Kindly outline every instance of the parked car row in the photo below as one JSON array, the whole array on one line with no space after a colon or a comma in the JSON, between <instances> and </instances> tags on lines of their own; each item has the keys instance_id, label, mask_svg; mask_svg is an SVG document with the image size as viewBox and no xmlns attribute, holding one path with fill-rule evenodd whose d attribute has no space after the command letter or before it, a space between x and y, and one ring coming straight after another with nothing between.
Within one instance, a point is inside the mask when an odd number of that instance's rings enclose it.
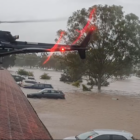
<instances>
[{"instance_id":1,"label":"parked car row","mask_svg":"<svg viewBox=\"0 0 140 140\"><path fill-rule=\"evenodd\" d=\"M36 89L41 89L48 88L53 89L53 86L50 84L46 84L32 81L26 80L22 82L21 85L21 86L25 88Z\"/></svg>"},{"instance_id":2,"label":"parked car row","mask_svg":"<svg viewBox=\"0 0 140 140\"><path fill-rule=\"evenodd\" d=\"M39 92L30 94L27 94L27 98L48 98L61 99L65 99L65 95L62 91L56 90L54 90L52 85L50 84L48 84L37 82L33 76L25 77L27 78L17 75L12 75L15 80L17 83L19 85L24 88L35 89L42 89Z\"/></svg>"}]
</instances>

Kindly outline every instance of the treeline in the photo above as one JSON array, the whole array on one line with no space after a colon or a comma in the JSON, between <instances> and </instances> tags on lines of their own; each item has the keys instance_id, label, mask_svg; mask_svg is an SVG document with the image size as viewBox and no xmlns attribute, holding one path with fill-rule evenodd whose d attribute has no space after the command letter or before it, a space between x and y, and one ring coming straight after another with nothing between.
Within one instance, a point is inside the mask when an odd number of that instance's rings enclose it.
<instances>
[{"instance_id":1,"label":"treeline","mask_svg":"<svg viewBox=\"0 0 140 140\"><path fill-rule=\"evenodd\" d=\"M64 69L64 65L59 61L58 62L56 58L57 54L53 54L50 59L46 64L43 64L43 62L47 59L48 55L47 53L42 53L38 55L34 53L30 54L20 54L16 56L15 66L21 66L19 67L27 66L31 68L34 67L44 68L51 69L49 68L56 70L60 70Z\"/></svg>"}]
</instances>

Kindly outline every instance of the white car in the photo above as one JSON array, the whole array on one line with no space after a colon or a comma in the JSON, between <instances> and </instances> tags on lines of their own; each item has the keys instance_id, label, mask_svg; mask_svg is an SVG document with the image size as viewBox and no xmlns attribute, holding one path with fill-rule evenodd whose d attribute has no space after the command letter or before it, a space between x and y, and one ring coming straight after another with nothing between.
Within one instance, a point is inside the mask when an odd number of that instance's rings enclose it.
<instances>
[{"instance_id":1,"label":"white car","mask_svg":"<svg viewBox=\"0 0 140 140\"><path fill-rule=\"evenodd\" d=\"M65 138L64 139L64 140L68 139L66 140L136 140L132 137L134 136L129 132L117 130L102 129L98 129L96 130L95 130L83 133L79 135L75 136L73 136Z\"/></svg>"},{"instance_id":2,"label":"white car","mask_svg":"<svg viewBox=\"0 0 140 140\"><path fill-rule=\"evenodd\" d=\"M37 83L35 80L23 80L21 84L22 87L26 87L31 86Z\"/></svg>"},{"instance_id":3,"label":"white car","mask_svg":"<svg viewBox=\"0 0 140 140\"><path fill-rule=\"evenodd\" d=\"M34 80L35 82L35 78L33 76L29 76L25 79L30 80Z\"/></svg>"}]
</instances>

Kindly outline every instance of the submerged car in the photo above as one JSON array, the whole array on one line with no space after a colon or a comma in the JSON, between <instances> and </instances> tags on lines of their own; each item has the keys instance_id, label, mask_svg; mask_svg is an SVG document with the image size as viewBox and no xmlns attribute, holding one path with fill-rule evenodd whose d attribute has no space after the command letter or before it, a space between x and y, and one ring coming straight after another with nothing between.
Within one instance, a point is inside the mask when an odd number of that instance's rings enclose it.
<instances>
[{"instance_id":1,"label":"submerged car","mask_svg":"<svg viewBox=\"0 0 140 140\"><path fill-rule=\"evenodd\" d=\"M27 94L27 98L48 98L61 99L65 99L65 95L62 91L51 89L44 89L38 92L39 93Z\"/></svg>"},{"instance_id":2,"label":"submerged car","mask_svg":"<svg viewBox=\"0 0 140 140\"><path fill-rule=\"evenodd\" d=\"M31 86L37 83L35 80L24 80L21 82L21 86L25 88L26 87Z\"/></svg>"},{"instance_id":3,"label":"submerged car","mask_svg":"<svg viewBox=\"0 0 140 140\"><path fill-rule=\"evenodd\" d=\"M12 74L13 77L16 82L20 82L26 79L25 78L25 77L20 76L18 75L14 75Z\"/></svg>"},{"instance_id":4,"label":"submerged car","mask_svg":"<svg viewBox=\"0 0 140 140\"><path fill-rule=\"evenodd\" d=\"M18 85L21 86L22 81L25 80L25 77L23 77L19 75L13 75L12 73L12 76Z\"/></svg>"},{"instance_id":5,"label":"submerged car","mask_svg":"<svg viewBox=\"0 0 140 140\"><path fill-rule=\"evenodd\" d=\"M53 86L50 84L38 83L33 84L24 86L24 88L37 89L43 89L48 88L53 89Z\"/></svg>"},{"instance_id":6,"label":"submerged car","mask_svg":"<svg viewBox=\"0 0 140 140\"><path fill-rule=\"evenodd\" d=\"M32 76L29 76L25 79L30 80L34 80L36 79Z\"/></svg>"},{"instance_id":7,"label":"submerged car","mask_svg":"<svg viewBox=\"0 0 140 140\"><path fill-rule=\"evenodd\" d=\"M96 129L98 130L95 130L83 133L79 135L75 136L73 136L65 138L64 139L64 140L68 139L66 140L136 140L132 137L134 136L129 132L118 130L101 129Z\"/></svg>"}]
</instances>

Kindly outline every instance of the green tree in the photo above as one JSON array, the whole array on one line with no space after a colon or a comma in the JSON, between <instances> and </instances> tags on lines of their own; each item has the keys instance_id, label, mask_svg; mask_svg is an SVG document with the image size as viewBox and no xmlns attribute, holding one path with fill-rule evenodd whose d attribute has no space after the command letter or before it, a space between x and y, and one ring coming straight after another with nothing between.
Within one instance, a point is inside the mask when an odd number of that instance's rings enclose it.
<instances>
[{"instance_id":1,"label":"green tree","mask_svg":"<svg viewBox=\"0 0 140 140\"><path fill-rule=\"evenodd\" d=\"M48 55L42 55L40 58L39 66L43 68L46 68L44 67L48 68L52 68L56 70L60 70L64 69L64 65L63 64L60 60L60 59L57 58L61 58L61 55L57 54L53 54L53 56L52 54L49 60L46 64L43 64L43 62L47 59Z\"/></svg>"},{"instance_id":2,"label":"green tree","mask_svg":"<svg viewBox=\"0 0 140 140\"><path fill-rule=\"evenodd\" d=\"M39 65L38 63L39 67L43 68L47 67L45 66L47 65L42 63L47 59L48 55L47 53L41 53L41 56L39 56Z\"/></svg>"},{"instance_id":3,"label":"green tree","mask_svg":"<svg viewBox=\"0 0 140 140\"><path fill-rule=\"evenodd\" d=\"M66 75L71 77L71 81L73 82L77 82L75 81L81 80L81 79L85 72L85 68L83 64L84 62L85 61L81 60L77 54L77 52L72 52L68 53L65 53L62 55L57 56L58 63L59 61L62 65L63 70L64 68L64 72Z\"/></svg>"},{"instance_id":4,"label":"green tree","mask_svg":"<svg viewBox=\"0 0 140 140\"><path fill-rule=\"evenodd\" d=\"M24 59L25 59L25 62L26 66L30 66L30 68L35 66L38 65L39 61L38 63L38 58L36 54L34 53L32 54L27 54Z\"/></svg>"},{"instance_id":5,"label":"green tree","mask_svg":"<svg viewBox=\"0 0 140 140\"><path fill-rule=\"evenodd\" d=\"M15 65L18 66L26 66L25 59L25 58L27 54L17 54L16 56Z\"/></svg>"},{"instance_id":6,"label":"green tree","mask_svg":"<svg viewBox=\"0 0 140 140\"><path fill-rule=\"evenodd\" d=\"M9 67L11 67L15 65L16 55L8 55L10 56L6 56L2 58L2 66L7 69Z\"/></svg>"},{"instance_id":7,"label":"green tree","mask_svg":"<svg viewBox=\"0 0 140 140\"><path fill-rule=\"evenodd\" d=\"M103 82L113 75L120 75L120 70L121 72L121 76L124 75L129 74L129 72L125 70L132 67L135 64L139 62L140 58L139 56L140 52L139 43L140 45L140 25L139 18L135 15L131 13L131 14L124 15L124 12L122 11L123 7L112 5L114 6L109 6L95 5L87 10L85 9L79 10L73 13L73 15L69 18L68 23L68 28L63 40L66 43L72 43L79 34L75 29L82 30L85 25L86 25L89 13L90 13L91 9L96 8L96 14L92 16L94 17L91 22L91 24L93 24L98 28L94 32L88 47L91 47L90 51L87 51L87 58L84 62L85 73L96 82L98 86L98 90L101 90L102 82ZM73 67L71 64L76 63L77 59L76 56L74 57L69 58L69 70L73 70L75 73L74 69L81 71L80 62ZM84 36L78 42L79 44L82 40ZM58 34L61 33L59 29ZM74 74L73 72L72 75Z\"/></svg>"}]
</instances>

